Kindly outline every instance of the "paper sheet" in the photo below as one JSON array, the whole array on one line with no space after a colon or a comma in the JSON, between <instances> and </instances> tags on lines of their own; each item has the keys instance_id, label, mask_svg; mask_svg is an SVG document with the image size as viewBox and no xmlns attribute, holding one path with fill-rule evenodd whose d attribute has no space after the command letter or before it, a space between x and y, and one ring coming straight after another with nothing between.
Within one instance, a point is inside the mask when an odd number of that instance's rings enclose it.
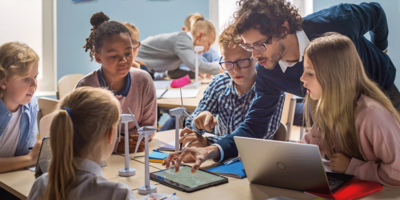
<instances>
[{"instance_id":1,"label":"paper sheet","mask_svg":"<svg viewBox=\"0 0 400 200\"><path fill-rule=\"evenodd\" d=\"M168 89L156 89L156 95L157 99L161 98L161 95Z\"/></svg>"},{"instance_id":2,"label":"paper sheet","mask_svg":"<svg viewBox=\"0 0 400 200\"><path fill-rule=\"evenodd\" d=\"M154 81L154 85L156 89L164 89L168 88L171 84L172 80L161 80L157 81Z\"/></svg>"},{"instance_id":3,"label":"paper sheet","mask_svg":"<svg viewBox=\"0 0 400 200\"><path fill-rule=\"evenodd\" d=\"M200 89L182 89L182 98L196 98L200 91ZM181 97L180 90L178 89L170 89L161 97L164 98L179 98Z\"/></svg>"}]
</instances>

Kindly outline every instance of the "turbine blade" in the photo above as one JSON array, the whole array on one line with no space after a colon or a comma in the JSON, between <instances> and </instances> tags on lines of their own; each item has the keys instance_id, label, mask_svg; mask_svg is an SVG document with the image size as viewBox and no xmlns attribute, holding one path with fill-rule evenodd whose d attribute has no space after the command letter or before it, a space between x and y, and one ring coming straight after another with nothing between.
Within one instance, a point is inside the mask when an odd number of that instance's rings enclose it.
<instances>
[{"instance_id":1,"label":"turbine blade","mask_svg":"<svg viewBox=\"0 0 400 200\"><path fill-rule=\"evenodd\" d=\"M128 109L136 125L137 130L141 128L137 122L129 107L128 108Z\"/></svg>"},{"instance_id":2,"label":"turbine blade","mask_svg":"<svg viewBox=\"0 0 400 200\"><path fill-rule=\"evenodd\" d=\"M143 135L139 135L136 146L134 156L135 157L139 146L142 139L143 139Z\"/></svg>"}]
</instances>

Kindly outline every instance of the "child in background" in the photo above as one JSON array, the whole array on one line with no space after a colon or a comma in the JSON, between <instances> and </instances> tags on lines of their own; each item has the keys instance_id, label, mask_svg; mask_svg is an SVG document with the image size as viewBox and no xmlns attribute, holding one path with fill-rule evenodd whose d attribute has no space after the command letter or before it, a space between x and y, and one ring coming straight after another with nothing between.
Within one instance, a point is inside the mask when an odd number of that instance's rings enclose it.
<instances>
[{"instance_id":1,"label":"child in background","mask_svg":"<svg viewBox=\"0 0 400 200\"><path fill-rule=\"evenodd\" d=\"M33 96L37 88L37 82L39 57L34 50L24 43L16 42L9 42L0 46L0 137L0 173L21 169L36 164L40 148L41 142L36 142L37 138L37 125L36 121L38 109L37 99ZM31 151L28 148L33 147Z\"/></svg>"},{"instance_id":2,"label":"child in background","mask_svg":"<svg viewBox=\"0 0 400 200\"><path fill-rule=\"evenodd\" d=\"M186 64L182 63L180 67L177 69L168 71L167 74L169 78L174 79L180 78L188 74L191 79L195 79L195 72L190 70L190 69ZM217 52L212 48L210 48L209 51L203 52L199 57L202 61L210 63L213 62L218 62L220 58L221 57L219 53ZM203 14L197 13L193 13L186 17L186 18L184 22L184 26L182 27L182 31L187 32L187 33L191 31L191 20L199 18L204 18ZM200 74L201 77L204 74ZM192 17L195 16L197 17Z\"/></svg>"},{"instance_id":3,"label":"child in background","mask_svg":"<svg viewBox=\"0 0 400 200\"><path fill-rule=\"evenodd\" d=\"M310 133L307 133L301 142L318 145L322 155L326 155L330 162L330 168L339 173L351 174L360 179L375 181L387 186L400 186L400 116L389 99L374 82L367 77L361 60L353 43L348 37L335 33L330 33L312 41L305 50L304 59L304 73L300 79L307 90L305 114L306 120L309 125L311 113L313 124Z\"/></svg>"},{"instance_id":4,"label":"child in background","mask_svg":"<svg viewBox=\"0 0 400 200\"><path fill-rule=\"evenodd\" d=\"M102 199L136 199L131 189L125 184L121 182L118 183L109 181L102 177L102 170L100 164L101 160L105 160L109 158L112 153L117 137L117 132L120 113L119 102L110 91L100 88L82 87L75 90L61 101L56 111L51 125L50 134L50 144L52 153L52 157L48 172L39 177L32 186L28 199L36 200L43 199L62 200L91 199L95 200Z\"/></svg>"},{"instance_id":5,"label":"child in background","mask_svg":"<svg viewBox=\"0 0 400 200\"><path fill-rule=\"evenodd\" d=\"M101 63L101 68L83 77L77 84L77 88L84 86L99 87L104 87L114 92L114 94L119 101L121 106L121 110L123 114L129 114L129 107L140 126L153 126L156 128L157 111L156 102L156 93L153 82L148 72L131 67L134 60L132 40L129 30L121 23L114 21L109 21L109 17L103 13L100 12L93 15L90 21L93 27L90 35L84 47L86 51L90 49L90 55L91 59L95 58L96 62ZM129 135L130 151L134 151L138 137L137 128L135 123L129 123L129 132L124 135ZM125 137L122 137L120 143L116 145L116 151L120 152L124 152L124 141ZM142 141L139 151L144 151L144 142ZM150 137L151 139L154 135L153 133Z\"/></svg>"},{"instance_id":6,"label":"child in background","mask_svg":"<svg viewBox=\"0 0 400 200\"><path fill-rule=\"evenodd\" d=\"M255 82L257 73L256 68L256 60L251 58L252 53L244 50L238 45L242 40L240 36L232 37L228 33L232 27L228 27L221 34L218 39L219 44L222 56L220 60L221 68L227 72L216 75L205 91L204 96L195 110L192 115L195 120L186 119L186 128L181 131L181 137L180 142L184 146L187 142L191 143L187 146L204 147L214 143L221 138L235 130L243 122L255 95ZM273 139L274 134L279 127L280 123L281 114L285 98L283 94L280 99L267 131L265 133L265 139ZM214 134L215 136L205 138L200 136L207 131Z\"/></svg>"},{"instance_id":7,"label":"child in background","mask_svg":"<svg viewBox=\"0 0 400 200\"><path fill-rule=\"evenodd\" d=\"M190 18L191 26L190 32L178 32L156 35L143 40L140 47L137 59L145 63L149 69L150 73L161 72L178 69L182 63L186 64L192 71L195 71L195 63L197 58L199 61L199 73L204 73L214 75L223 72L217 63L207 63L198 58L194 51L194 46L203 46L204 49L202 53L209 50L211 45L214 43L216 36L215 28L211 22L198 15L194 15Z\"/></svg>"},{"instance_id":8,"label":"child in background","mask_svg":"<svg viewBox=\"0 0 400 200\"><path fill-rule=\"evenodd\" d=\"M141 43L139 41L139 29L134 25L130 23L126 22L124 22L123 25L129 30L131 37L132 41L133 53L132 57L136 58L138 51L139 48ZM147 67L146 67L145 63L144 63L140 61L133 61L132 67L148 71ZM155 78L153 77L152 77L153 79Z\"/></svg>"}]
</instances>

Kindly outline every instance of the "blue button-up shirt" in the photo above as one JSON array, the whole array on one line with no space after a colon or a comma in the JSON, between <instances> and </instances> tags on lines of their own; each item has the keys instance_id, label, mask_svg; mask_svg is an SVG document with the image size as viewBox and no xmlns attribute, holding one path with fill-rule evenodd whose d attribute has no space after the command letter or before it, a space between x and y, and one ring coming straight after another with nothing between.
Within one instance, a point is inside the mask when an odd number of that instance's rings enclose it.
<instances>
[{"instance_id":1,"label":"blue button-up shirt","mask_svg":"<svg viewBox=\"0 0 400 200\"><path fill-rule=\"evenodd\" d=\"M27 104L22 106L22 111L20 124L21 126L19 139L16 151L14 156L21 156L26 155L30 152L29 147L33 147L35 145L37 138L37 123L38 104L36 98L32 97L31 101ZM2 100L0 98L0 137L1 137L9 122L12 116L12 112L10 112Z\"/></svg>"}]
</instances>

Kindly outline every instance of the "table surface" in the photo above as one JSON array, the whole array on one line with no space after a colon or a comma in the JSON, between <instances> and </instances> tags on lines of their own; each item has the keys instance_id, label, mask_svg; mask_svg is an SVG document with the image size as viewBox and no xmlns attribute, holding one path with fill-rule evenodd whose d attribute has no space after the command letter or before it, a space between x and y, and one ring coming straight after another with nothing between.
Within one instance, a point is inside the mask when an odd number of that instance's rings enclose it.
<instances>
[{"instance_id":1,"label":"table surface","mask_svg":"<svg viewBox=\"0 0 400 200\"><path fill-rule=\"evenodd\" d=\"M178 197L185 199L242 199L266 199L278 196L285 196L293 199L306 200L312 200L317 198L298 191L272 187L249 183L247 178L241 179L237 179L228 177L229 183L216 186L190 193L186 193L160 184L156 182L150 181L157 186L157 192L169 194L176 192ZM124 157L120 155L112 155L107 161L107 166L103 168L103 177L111 181L122 182L126 183L133 191L138 199L145 196L139 195L137 189L139 186L144 184L144 157L137 157L130 161L130 166L137 170L137 174L132 177L118 177L118 170L124 166ZM27 170L18 171L0 174L0 186L22 199L26 199L34 181L34 173ZM363 199L400 199L400 188L396 187L385 187L380 191L364 197ZM163 143L168 143L175 140L175 131L156 132L156 135L150 143L149 150L151 151L163 145ZM165 168L159 163L150 163L150 173ZM202 170L218 164L210 160L202 164ZM143 156L145 152L141 152L136 156Z\"/></svg>"},{"instance_id":2,"label":"table surface","mask_svg":"<svg viewBox=\"0 0 400 200\"><path fill-rule=\"evenodd\" d=\"M203 97L203 94L208 85L209 84L201 84L199 93L196 98L183 98L183 106L189 111L194 111L197 107L200 101ZM172 108L181 107L181 99L179 98L160 98L162 99L157 99L157 105L162 108L170 109ZM171 90L179 90L179 88L171 88L173 89L168 89Z\"/></svg>"}]
</instances>

